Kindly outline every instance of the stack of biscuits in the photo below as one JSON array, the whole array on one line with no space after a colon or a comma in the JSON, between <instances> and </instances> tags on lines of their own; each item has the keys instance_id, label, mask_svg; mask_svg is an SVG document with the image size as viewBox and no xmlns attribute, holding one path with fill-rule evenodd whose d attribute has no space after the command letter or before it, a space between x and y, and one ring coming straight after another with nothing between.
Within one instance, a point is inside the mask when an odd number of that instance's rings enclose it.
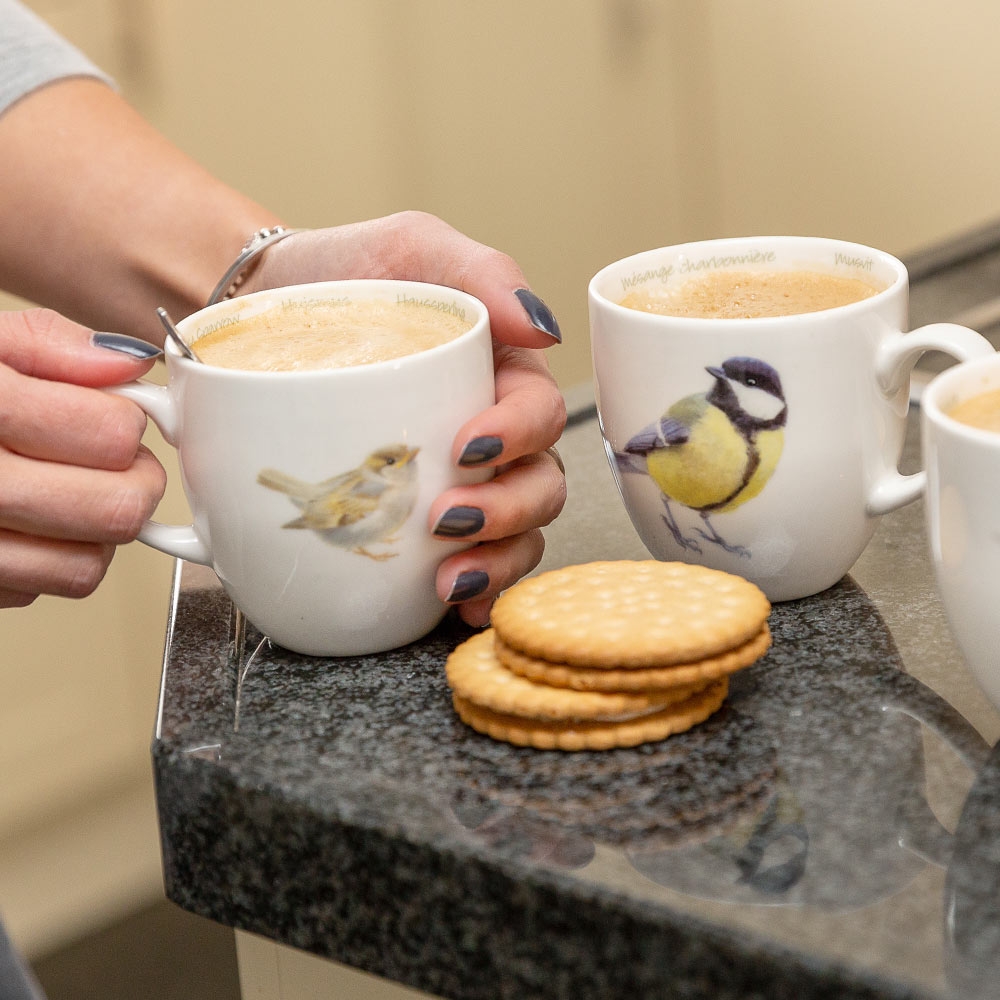
<instances>
[{"instance_id":1,"label":"stack of biscuits","mask_svg":"<svg viewBox=\"0 0 1000 1000\"><path fill-rule=\"evenodd\" d=\"M729 675L757 661L770 646L769 602L759 588L740 577L693 564L652 561L599 561L565 567L522 580L496 600L489 628L458 646L447 659L446 672L456 711L467 725L498 740L541 749L596 750L633 746L666 738L702 722L719 709L727 696Z\"/></svg>"}]
</instances>

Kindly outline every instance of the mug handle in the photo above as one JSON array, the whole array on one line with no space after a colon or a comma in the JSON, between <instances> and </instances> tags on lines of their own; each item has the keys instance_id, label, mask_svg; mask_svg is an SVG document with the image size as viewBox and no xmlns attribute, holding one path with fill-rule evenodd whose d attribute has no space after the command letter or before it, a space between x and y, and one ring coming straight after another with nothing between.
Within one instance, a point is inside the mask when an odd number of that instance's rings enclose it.
<instances>
[{"instance_id":1,"label":"mug handle","mask_svg":"<svg viewBox=\"0 0 1000 1000\"><path fill-rule=\"evenodd\" d=\"M942 739L974 776L979 773L989 758L992 747L971 723L932 689L914 678L905 675L911 684L900 682L883 700L880 707L884 713L896 713L910 717ZM924 860L945 869L950 861L953 845L953 835L941 824L923 795L917 795L902 807L897 819L900 844Z\"/></svg>"},{"instance_id":2,"label":"mug handle","mask_svg":"<svg viewBox=\"0 0 1000 1000\"><path fill-rule=\"evenodd\" d=\"M907 390L912 369L921 356L929 350L941 351L962 362L994 354L996 349L986 338L971 329L950 323L935 323L887 338L878 349L875 361L875 372L879 387L887 398L899 396ZM880 515L896 509L918 498L924 492L926 484L925 470L905 476L894 469L884 474L874 485L867 501L866 510L869 515ZM904 412L908 401L908 394L903 396Z\"/></svg>"},{"instance_id":3,"label":"mug handle","mask_svg":"<svg viewBox=\"0 0 1000 1000\"><path fill-rule=\"evenodd\" d=\"M138 380L124 385L108 387L105 391L115 395L123 396L138 405L157 426L167 443L175 447L179 426L178 412L168 388L145 380ZM147 519L137 537L140 542L176 558L208 566L212 566L212 556L208 547L197 534L193 524L182 526L167 525Z\"/></svg>"}]
</instances>

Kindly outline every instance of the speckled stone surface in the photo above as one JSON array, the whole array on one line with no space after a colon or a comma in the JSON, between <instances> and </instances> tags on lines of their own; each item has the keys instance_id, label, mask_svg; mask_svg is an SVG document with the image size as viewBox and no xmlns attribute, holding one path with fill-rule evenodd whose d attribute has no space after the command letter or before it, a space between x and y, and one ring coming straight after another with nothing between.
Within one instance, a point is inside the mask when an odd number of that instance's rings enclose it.
<instances>
[{"instance_id":1,"label":"speckled stone surface","mask_svg":"<svg viewBox=\"0 0 1000 1000\"><path fill-rule=\"evenodd\" d=\"M467 729L453 712L443 674L445 655L469 632L451 618L425 640L391 654L338 661L301 657L271 646L249 627L240 647L231 606L219 588L190 566L179 575L153 752L168 896L196 913L442 996L475 1000L546 998L983 998L1000 996L1000 750L1000 716L979 693L954 648L931 580L919 503L887 517L849 578L818 597L776 606L771 620L775 646L759 664L735 676L725 709L696 730L636 750L575 754L523 750L494 742ZM571 491L566 513L549 530L544 568L591 559L647 557L617 499L594 420L584 407L561 443ZM914 467L920 451L911 433L904 464Z\"/></svg>"}]
</instances>

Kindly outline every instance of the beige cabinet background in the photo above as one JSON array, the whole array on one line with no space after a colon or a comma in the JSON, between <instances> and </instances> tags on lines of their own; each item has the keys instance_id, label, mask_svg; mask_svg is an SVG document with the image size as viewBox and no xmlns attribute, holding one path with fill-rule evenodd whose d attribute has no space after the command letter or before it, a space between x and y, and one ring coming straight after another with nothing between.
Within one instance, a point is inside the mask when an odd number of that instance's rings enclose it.
<instances>
[{"instance_id":1,"label":"beige cabinet background","mask_svg":"<svg viewBox=\"0 0 1000 1000\"><path fill-rule=\"evenodd\" d=\"M338 0L334 3L190 0L30 0L31 5L117 77L126 96L180 146L298 226L332 225L414 207L435 212L475 238L511 253L560 319L566 342L548 355L564 389L589 379L586 282L601 265L630 252L681 240L755 232L805 232L847 237L904 254L998 216L1000 7L990 0L879 0L766 0ZM159 861L148 762L171 568L167 558L134 545L122 550L99 593L80 603L41 599L30 609L0 613L0 907L15 937L32 955L159 895ZM175 478L160 515L175 521L185 516ZM175 468L167 447L155 444L170 472Z\"/></svg>"}]
</instances>

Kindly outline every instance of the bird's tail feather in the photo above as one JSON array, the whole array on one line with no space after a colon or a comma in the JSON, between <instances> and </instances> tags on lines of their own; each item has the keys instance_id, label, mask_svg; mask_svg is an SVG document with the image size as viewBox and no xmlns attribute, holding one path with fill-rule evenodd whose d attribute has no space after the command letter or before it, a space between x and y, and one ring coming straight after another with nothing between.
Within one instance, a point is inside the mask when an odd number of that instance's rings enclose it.
<instances>
[{"instance_id":1,"label":"bird's tail feather","mask_svg":"<svg viewBox=\"0 0 1000 1000\"><path fill-rule=\"evenodd\" d=\"M260 471L257 478L258 483L269 488L286 494L295 499L306 501L312 496L315 489L314 485L272 468L267 468Z\"/></svg>"},{"instance_id":2,"label":"bird's tail feather","mask_svg":"<svg viewBox=\"0 0 1000 1000\"><path fill-rule=\"evenodd\" d=\"M620 472L625 473L646 473L647 471L645 456L626 452L619 452L615 451L614 456L615 462Z\"/></svg>"}]
</instances>

